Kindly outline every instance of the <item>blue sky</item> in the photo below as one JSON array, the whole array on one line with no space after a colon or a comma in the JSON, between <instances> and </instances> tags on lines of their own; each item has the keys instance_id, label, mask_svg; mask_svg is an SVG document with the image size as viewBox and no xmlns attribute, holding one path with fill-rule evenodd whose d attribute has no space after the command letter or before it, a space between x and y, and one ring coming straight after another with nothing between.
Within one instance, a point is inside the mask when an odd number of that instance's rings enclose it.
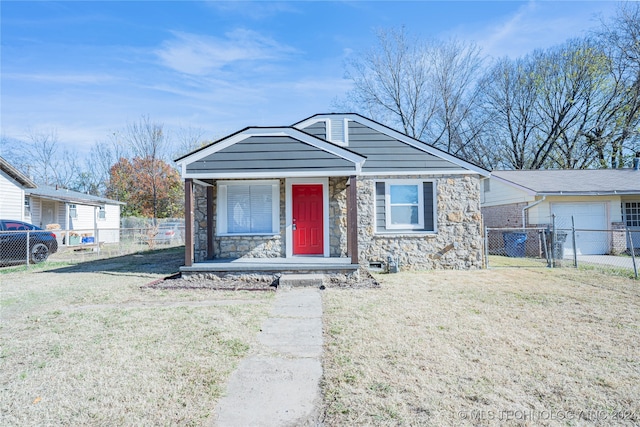
<instances>
[{"instance_id":1,"label":"blue sky","mask_svg":"<svg viewBox=\"0 0 640 427\"><path fill-rule=\"evenodd\" d=\"M344 96L351 84L344 77L344 61L375 44L374 29L405 27L413 36L475 41L489 57L521 56L536 48L545 48L583 34L598 25L598 15L606 18L615 14L616 2L487 1L418 1L404 2L358 1L285 2L89 1L36 2L3 0L0 4L1 34L1 70L0 121L2 136L22 139L29 128L39 131L56 130L61 146L84 154L92 144L144 115L172 130L187 126L204 129L208 139L215 139L250 125L289 125L316 113L333 111L332 102Z\"/></svg>"}]
</instances>

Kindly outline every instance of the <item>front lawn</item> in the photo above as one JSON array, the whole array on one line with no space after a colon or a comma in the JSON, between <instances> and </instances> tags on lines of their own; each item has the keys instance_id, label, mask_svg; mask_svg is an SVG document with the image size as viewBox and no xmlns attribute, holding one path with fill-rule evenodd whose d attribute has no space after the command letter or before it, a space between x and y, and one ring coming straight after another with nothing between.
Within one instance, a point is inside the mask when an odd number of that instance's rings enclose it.
<instances>
[{"instance_id":1,"label":"front lawn","mask_svg":"<svg viewBox=\"0 0 640 427\"><path fill-rule=\"evenodd\" d=\"M273 292L220 292L208 290L182 290L152 289L144 285L176 271L183 260L171 249L62 267L50 271L16 269L0 275L1 286L0 425L210 425L217 400L225 388L227 378L254 343L256 334L269 311L273 297Z\"/></svg>"},{"instance_id":2,"label":"front lawn","mask_svg":"<svg viewBox=\"0 0 640 427\"><path fill-rule=\"evenodd\" d=\"M325 349L323 386L325 425L427 425L431 426L488 425L640 425L640 283L634 280L572 269L521 268L462 272L442 271L375 276L382 284L381 289L351 290L327 289L324 294Z\"/></svg>"}]
</instances>

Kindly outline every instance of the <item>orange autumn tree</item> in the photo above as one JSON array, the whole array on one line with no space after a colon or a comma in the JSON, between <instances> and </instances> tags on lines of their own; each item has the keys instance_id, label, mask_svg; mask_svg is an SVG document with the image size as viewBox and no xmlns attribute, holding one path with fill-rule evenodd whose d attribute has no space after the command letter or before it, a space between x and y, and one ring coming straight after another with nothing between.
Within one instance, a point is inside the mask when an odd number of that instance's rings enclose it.
<instances>
[{"instance_id":1,"label":"orange autumn tree","mask_svg":"<svg viewBox=\"0 0 640 427\"><path fill-rule=\"evenodd\" d=\"M183 197L183 191L179 173L165 162L159 159L135 157L131 160L122 158L110 168L110 181L107 193L107 197L127 203L122 209L122 216L140 216L154 218L181 217L183 213L182 205Z\"/></svg>"}]
</instances>

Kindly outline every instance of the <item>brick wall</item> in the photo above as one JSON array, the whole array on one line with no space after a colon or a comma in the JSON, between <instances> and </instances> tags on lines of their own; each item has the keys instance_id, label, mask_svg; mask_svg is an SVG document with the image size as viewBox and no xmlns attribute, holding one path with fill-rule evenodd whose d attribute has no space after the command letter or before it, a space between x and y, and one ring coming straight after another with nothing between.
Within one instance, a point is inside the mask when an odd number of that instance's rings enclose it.
<instances>
[{"instance_id":1,"label":"brick wall","mask_svg":"<svg viewBox=\"0 0 640 427\"><path fill-rule=\"evenodd\" d=\"M522 209L528 205L524 202L522 203L486 207L481 208L485 227L494 228L509 228L522 227Z\"/></svg>"}]
</instances>

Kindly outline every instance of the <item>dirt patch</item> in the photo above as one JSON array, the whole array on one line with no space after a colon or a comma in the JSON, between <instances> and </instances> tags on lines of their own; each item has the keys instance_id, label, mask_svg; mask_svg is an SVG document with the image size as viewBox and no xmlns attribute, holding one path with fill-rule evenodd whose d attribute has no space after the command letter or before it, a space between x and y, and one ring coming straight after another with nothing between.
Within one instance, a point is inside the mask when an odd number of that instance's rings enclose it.
<instances>
[{"instance_id":1,"label":"dirt patch","mask_svg":"<svg viewBox=\"0 0 640 427\"><path fill-rule=\"evenodd\" d=\"M202 289L232 291L244 290L253 291L275 291L279 284L279 275L266 275L247 273L229 273L218 276L213 274L197 274L183 275L178 273L174 275L153 281L145 285L146 288L155 289ZM329 287L333 288L354 289L360 288L364 289L380 287L379 283L366 269L362 269L356 274L337 274L325 275L323 282L323 288Z\"/></svg>"},{"instance_id":2,"label":"dirt patch","mask_svg":"<svg viewBox=\"0 0 640 427\"><path fill-rule=\"evenodd\" d=\"M239 291L243 290L250 291L275 291L277 287L277 280L269 276L241 275L227 275L223 277L219 277L210 275L205 276L196 274L187 276L176 274L147 284L145 287L152 289L162 289L166 290L175 289L202 289L228 291Z\"/></svg>"}]
</instances>

